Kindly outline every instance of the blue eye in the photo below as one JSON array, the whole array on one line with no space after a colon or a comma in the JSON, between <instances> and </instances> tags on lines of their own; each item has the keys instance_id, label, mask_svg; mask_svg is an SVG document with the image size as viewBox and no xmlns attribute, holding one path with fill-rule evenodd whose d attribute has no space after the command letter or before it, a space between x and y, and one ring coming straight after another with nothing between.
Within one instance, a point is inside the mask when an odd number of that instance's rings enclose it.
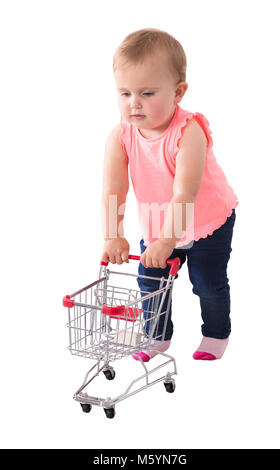
<instances>
[{"instance_id":1,"label":"blue eye","mask_svg":"<svg viewBox=\"0 0 280 470\"><path fill-rule=\"evenodd\" d=\"M144 95L149 96L151 96L155 94L152 92L147 92L145 93L144 94Z\"/></svg>"}]
</instances>

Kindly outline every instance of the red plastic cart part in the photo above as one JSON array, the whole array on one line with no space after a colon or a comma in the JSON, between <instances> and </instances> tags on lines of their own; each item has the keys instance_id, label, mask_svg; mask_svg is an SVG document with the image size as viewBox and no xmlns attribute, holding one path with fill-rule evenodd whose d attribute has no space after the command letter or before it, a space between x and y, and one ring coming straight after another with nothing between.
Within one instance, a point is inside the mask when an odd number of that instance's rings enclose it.
<instances>
[{"instance_id":1,"label":"red plastic cart part","mask_svg":"<svg viewBox=\"0 0 280 470\"><path fill-rule=\"evenodd\" d=\"M179 257L177 257L175 258L166 260L166 264L170 265L171 267L169 274L173 275L174 277L177 273L180 267L181 262ZM140 256L134 255L129 255L128 259L136 260L140 261ZM109 262L110 261L104 262L106 261L101 260L100 265L104 266L108 266Z\"/></svg>"},{"instance_id":2,"label":"red plastic cart part","mask_svg":"<svg viewBox=\"0 0 280 470\"><path fill-rule=\"evenodd\" d=\"M181 262L179 257L175 257L177 258L167 260L166 263L171 266L171 268L169 274L172 274L170 275L175 276L177 273L180 267Z\"/></svg>"},{"instance_id":3,"label":"red plastic cart part","mask_svg":"<svg viewBox=\"0 0 280 470\"><path fill-rule=\"evenodd\" d=\"M71 308L74 307L74 300L71 300L70 295L66 295L63 299L63 306Z\"/></svg>"},{"instance_id":4,"label":"red plastic cart part","mask_svg":"<svg viewBox=\"0 0 280 470\"><path fill-rule=\"evenodd\" d=\"M125 306L121 305L122 306L113 307L107 306L103 306L102 311L103 314L111 316L109 317L111 318L125 320L132 322L136 321L137 317L139 316L139 312L143 312L143 309L129 308L131 307L127 308Z\"/></svg>"}]
</instances>

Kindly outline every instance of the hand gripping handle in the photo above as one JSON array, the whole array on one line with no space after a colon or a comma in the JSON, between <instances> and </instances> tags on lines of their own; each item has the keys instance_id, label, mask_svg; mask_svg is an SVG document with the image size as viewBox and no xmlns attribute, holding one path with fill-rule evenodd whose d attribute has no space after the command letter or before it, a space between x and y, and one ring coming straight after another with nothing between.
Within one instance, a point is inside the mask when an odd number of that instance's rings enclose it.
<instances>
[{"instance_id":1,"label":"hand gripping handle","mask_svg":"<svg viewBox=\"0 0 280 470\"><path fill-rule=\"evenodd\" d=\"M166 260L166 264L171 266L171 268L169 274L175 277L180 267L181 262L179 257L177 257L175 258ZM128 258L132 260L136 260L140 261L140 256L136 255L129 255L129 257ZM105 266L109 265L109 261L106 262L101 260L100 265Z\"/></svg>"}]
</instances>

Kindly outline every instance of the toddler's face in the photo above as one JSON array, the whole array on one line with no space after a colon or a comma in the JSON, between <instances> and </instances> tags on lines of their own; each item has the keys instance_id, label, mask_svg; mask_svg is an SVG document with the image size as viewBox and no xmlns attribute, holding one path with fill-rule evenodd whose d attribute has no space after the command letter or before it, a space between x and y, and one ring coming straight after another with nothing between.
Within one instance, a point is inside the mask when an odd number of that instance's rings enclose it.
<instances>
[{"instance_id":1,"label":"toddler's face","mask_svg":"<svg viewBox=\"0 0 280 470\"><path fill-rule=\"evenodd\" d=\"M123 119L139 128L144 137L155 137L163 132L168 126L174 114L176 104L180 102L188 86L186 82L182 82L176 85L174 76L170 71L167 64L167 59L163 52L145 59L143 63L126 65L120 65L115 72L115 78L117 86L118 100L119 108ZM135 116L140 115L140 117Z\"/></svg>"}]
</instances>

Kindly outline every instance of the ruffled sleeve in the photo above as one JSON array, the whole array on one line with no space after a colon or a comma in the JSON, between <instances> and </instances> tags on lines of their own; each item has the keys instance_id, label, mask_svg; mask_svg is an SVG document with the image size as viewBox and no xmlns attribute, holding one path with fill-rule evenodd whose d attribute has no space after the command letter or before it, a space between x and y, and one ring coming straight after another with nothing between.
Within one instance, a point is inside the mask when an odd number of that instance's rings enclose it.
<instances>
[{"instance_id":1,"label":"ruffled sleeve","mask_svg":"<svg viewBox=\"0 0 280 470\"><path fill-rule=\"evenodd\" d=\"M193 116L193 117L203 129L208 141L208 147L212 147L213 145L213 141L211 135L212 133L209 127L209 123L205 116L203 114L199 113L195 113Z\"/></svg>"},{"instance_id":2,"label":"ruffled sleeve","mask_svg":"<svg viewBox=\"0 0 280 470\"><path fill-rule=\"evenodd\" d=\"M176 141L175 153L177 154L179 150L179 145L185 129L191 119L195 119L201 127L203 130L206 136L208 144L208 148L212 147L213 145L213 141L211 135L212 133L209 127L209 123L205 116L202 114L197 112L195 113L187 112L187 113L182 120L177 132Z\"/></svg>"}]
</instances>

